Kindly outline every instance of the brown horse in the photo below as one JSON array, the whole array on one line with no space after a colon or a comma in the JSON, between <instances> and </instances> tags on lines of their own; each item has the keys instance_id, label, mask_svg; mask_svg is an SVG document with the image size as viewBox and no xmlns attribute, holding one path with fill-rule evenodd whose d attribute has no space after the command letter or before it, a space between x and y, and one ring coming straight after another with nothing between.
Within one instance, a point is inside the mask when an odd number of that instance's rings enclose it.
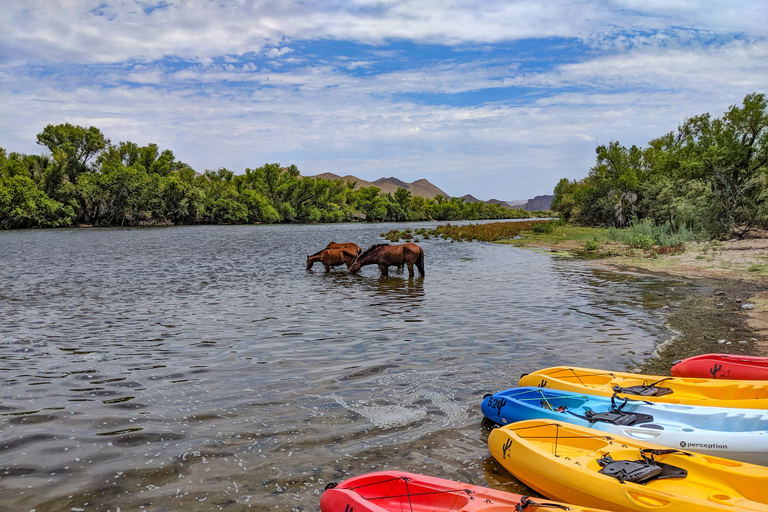
<instances>
[{"instance_id":1,"label":"brown horse","mask_svg":"<svg viewBox=\"0 0 768 512\"><path fill-rule=\"evenodd\" d=\"M360 254L362 250L357 244L353 243L340 243L330 242L326 247L326 249L346 249L352 251L356 255Z\"/></svg>"},{"instance_id":2,"label":"brown horse","mask_svg":"<svg viewBox=\"0 0 768 512\"><path fill-rule=\"evenodd\" d=\"M326 272L329 272L332 267L346 264L348 270L355 259L357 254L347 249L324 249L312 255L307 255L307 270L310 270L315 262L320 262L325 266Z\"/></svg>"},{"instance_id":3,"label":"brown horse","mask_svg":"<svg viewBox=\"0 0 768 512\"><path fill-rule=\"evenodd\" d=\"M370 247L360 254L348 268L348 272L353 273L357 272L364 266L374 264L378 265L382 276L388 276L388 267L394 265L398 266L407 265L410 277L414 275L413 265L415 264L418 269L421 276L425 276L424 267L424 251L418 245L411 243L407 243L400 245L377 244Z\"/></svg>"}]
</instances>

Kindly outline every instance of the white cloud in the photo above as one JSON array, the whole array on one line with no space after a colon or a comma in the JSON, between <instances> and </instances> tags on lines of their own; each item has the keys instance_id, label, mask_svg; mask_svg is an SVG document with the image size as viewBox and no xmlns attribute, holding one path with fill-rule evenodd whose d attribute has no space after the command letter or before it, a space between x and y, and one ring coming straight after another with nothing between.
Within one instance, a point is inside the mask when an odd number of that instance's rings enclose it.
<instances>
[{"instance_id":1,"label":"white cloud","mask_svg":"<svg viewBox=\"0 0 768 512\"><path fill-rule=\"evenodd\" d=\"M154 60L170 55L186 59L198 59L260 51L267 45L278 44L286 38L347 40L376 44L391 38L440 44L494 43L530 38L562 37L596 41L619 34L633 34L642 38L649 29L661 33L689 28L714 34L740 33L763 38L767 15L764 2L692 2L586 1L490 0L482 3L438 0L365 1L336 3L262 0L238 2L179 2L145 13L146 4L125 0L61 0L55 3L33 0L24 2L5 2L0 17L0 30L11 61L120 62L127 60ZM288 49L271 48L268 52L282 52Z\"/></svg>"},{"instance_id":2,"label":"white cloud","mask_svg":"<svg viewBox=\"0 0 768 512\"><path fill-rule=\"evenodd\" d=\"M671 48L647 47L619 54L602 56L576 63L563 65L549 72L518 75L505 83L512 85L564 87L570 86L591 87L606 89L618 87L628 88L708 91L718 93L736 88L740 91L749 90L754 91L765 87L768 81L768 42L764 41L749 43L742 41L735 41L716 46L692 48L677 47Z\"/></svg>"},{"instance_id":3,"label":"white cloud","mask_svg":"<svg viewBox=\"0 0 768 512\"><path fill-rule=\"evenodd\" d=\"M266 52L268 57L273 58L277 58L282 56L292 51L292 49L288 47L284 47L282 48L272 48L270 49Z\"/></svg>"},{"instance_id":4,"label":"white cloud","mask_svg":"<svg viewBox=\"0 0 768 512\"><path fill-rule=\"evenodd\" d=\"M594 162L594 145L612 140L639 145L676 127L685 117L709 111L717 115L752 91L765 92L768 76L768 46L764 32L766 13L763 2L561 1L441 1L253 2L180 2L152 10L157 4L120 0L43 2L35 0L5 3L0 14L0 95L2 99L0 145L13 152L40 153L34 137L46 124L67 122L98 127L114 141L156 142L199 170L227 167L237 172L269 162L296 163L306 175L328 171L371 179L393 175L406 180L427 177L451 194L513 199L549 193L561 177L581 178ZM397 39L411 42L415 49L382 43L345 56L342 45L317 56L308 40L372 45ZM457 52L442 52L439 58L417 53L427 44L453 45ZM509 42L523 39L530 43L509 51ZM537 53L545 39L550 62ZM512 91L495 100L497 90Z\"/></svg>"}]
</instances>

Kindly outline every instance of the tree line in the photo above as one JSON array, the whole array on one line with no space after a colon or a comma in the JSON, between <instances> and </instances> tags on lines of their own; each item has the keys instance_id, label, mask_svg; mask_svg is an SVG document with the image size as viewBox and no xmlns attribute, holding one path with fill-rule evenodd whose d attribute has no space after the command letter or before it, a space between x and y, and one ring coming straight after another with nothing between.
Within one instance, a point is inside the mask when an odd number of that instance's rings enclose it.
<instances>
[{"instance_id":1,"label":"tree line","mask_svg":"<svg viewBox=\"0 0 768 512\"><path fill-rule=\"evenodd\" d=\"M561 217L583 225L619 228L639 223L648 223L671 232L686 231L702 238L742 237L755 229L768 229L768 113L765 94L752 93L746 96L741 105L733 105L718 119L705 114L686 119L676 130L650 141L646 147L626 147L615 141L596 147L596 163L585 178L578 180L561 179L555 188L551 209Z\"/></svg>"},{"instance_id":2,"label":"tree line","mask_svg":"<svg viewBox=\"0 0 768 512\"><path fill-rule=\"evenodd\" d=\"M0 147L0 228L66 227L78 225L109 226L367 221L456 220L526 218L536 214L479 202L466 204L461 198L447 198L439 195L433 199L414 196L407 190L400 188L393 194L382 194L378 187L365 187L355 190L355 183L302 176L295 164L285 167L275 162L237 174L225 168L197 173L188 165L176 159L171 150L161 150L156 143L142 146L132 142L111 143L98 128L66 124L46 126L37 136L37 143L47 149L48 153L33 155L10 153Z\"/></svg>"}]
</instances>

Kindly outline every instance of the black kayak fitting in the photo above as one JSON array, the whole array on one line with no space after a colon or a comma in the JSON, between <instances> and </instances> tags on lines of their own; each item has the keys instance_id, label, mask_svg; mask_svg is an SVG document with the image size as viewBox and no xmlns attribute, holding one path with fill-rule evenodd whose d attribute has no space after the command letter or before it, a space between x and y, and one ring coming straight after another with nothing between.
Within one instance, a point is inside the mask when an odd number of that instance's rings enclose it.
<instances>
[{"instance_id":1,"label":"black kayak fitting","mask_svg":"<svg viewBox=\"0 0 768 512\"><path fill-rule=\"evenodd\" d=\"M595 412L591 410L587 410L583 416L570 411L565 411L572 415L586 420L591 424L598 422L604 422L620 426L630 426L643 423L650 423L654 419L652 415L643 413L633 413L622 410L629 401L641 401L649 405L653 405L649 402L619 397L618 398L623 401L620 405L616 406L616 393L611 398L611 410L604 412Z\"/></svg>"},{"instance_id":2,"label":"black kayak fitting","mask_svg":"<svg viewBox=\"0 0 768 512\"><path fill-rule=\"evenodd\" d=\"M662 396L673 393L672 388L662 387L657 387L658 384L666 380L672 379L672 377L668 377L653 383L626 387L626 388L617 385L612 388L615 394L616 393L630 394L644 396Z\"/></svg>"},{"instance_id":3,"label":"black kayak fitting","mask_svg":"<svg viewBox=\"0 0 768 512\"><path fill-rule=\"evenodd\" d=\"M643 459L635 460L623 460L615 461L609 453L596 461L602 468L599 473L616 478L621 483L630 482L644 484L654 479L683 478L687 477L687 470L668 464L656 461L652 456L674 453L679 453L689 456L693 454L673 449L666 450L660 449L641 449L640 454ZM647 454L651 454L650 458Z\"/></svg>"},{"instance_id":4,"label":"black kayak fitting","mask_svg":"<svg viewBox=\"0 0 768 512\"><path fill-rule=\"evenodd\" d=\"M539 507L548 507L559 508L567 511L572 509L564 505L556 503L538 502L534 502L530 497L526 496L521 496L520 502L515 505L515 512L523 512L529 505L533 505Z\"/></svg>"}]
</instances>

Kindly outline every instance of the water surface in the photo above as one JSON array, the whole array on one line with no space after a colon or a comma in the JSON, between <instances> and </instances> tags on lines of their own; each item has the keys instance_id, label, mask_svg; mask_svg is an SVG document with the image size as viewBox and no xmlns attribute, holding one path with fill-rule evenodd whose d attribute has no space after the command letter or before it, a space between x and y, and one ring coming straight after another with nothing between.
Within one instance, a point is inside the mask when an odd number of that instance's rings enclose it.
<instances>
[{"instance_id":1,"label":"water surface","mask_svg":"<svg viewBox=\"0 0 768 512\"><path fill-rule=\"evenodd\" d=\"M306 272L306 257L333 241L369 245L398 224L344 224L340 225L214 226L129 229L36 230L0 233L0 501L9 510L275 510L316 511L324 484L368 471L400 469L519 492L530 492L490 459L479 405L484 394L515 386L520 373L562 364L621 370L644 357L669 336L658 308L690 291L677 281L596 271L582 261L488 243L454 243L436 238L419 242L426 254L426 277L409 279L407 273L381 278L373 265L351 276L340 267L327 275L320 264Z\"/></svg>"}]
</instances>

